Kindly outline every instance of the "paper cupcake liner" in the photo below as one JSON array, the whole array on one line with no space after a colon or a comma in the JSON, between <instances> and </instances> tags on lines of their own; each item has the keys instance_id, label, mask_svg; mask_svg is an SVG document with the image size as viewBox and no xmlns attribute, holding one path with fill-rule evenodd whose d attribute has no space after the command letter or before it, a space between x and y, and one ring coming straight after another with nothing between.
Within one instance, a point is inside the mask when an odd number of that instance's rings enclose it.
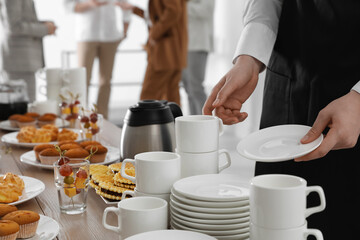
<instances>
[{"instance_id":1,"label":"paper cupcake liner","mask_svg":"<svg viewBox=\"0 0 360 240\"><path fill-rule=\"evenodd\" d=\"M20 230L18 235L17 238L26 238L33 237L36 233L37 228L38 224L39 221L36 221L36 222L20 225Z\"/></svg>"},{"instance_id":2,"label":"paper cupcake liner","mask_svg":"<svg viewBox=\"0 0 360 240\"><path fill-rule=\"evenodd\" d=\"M4 236L0 236L0 240L15 240L17 237L19 232L15 232L17 233L14 233L10 235Z\"/></svg>"}]
</instances>

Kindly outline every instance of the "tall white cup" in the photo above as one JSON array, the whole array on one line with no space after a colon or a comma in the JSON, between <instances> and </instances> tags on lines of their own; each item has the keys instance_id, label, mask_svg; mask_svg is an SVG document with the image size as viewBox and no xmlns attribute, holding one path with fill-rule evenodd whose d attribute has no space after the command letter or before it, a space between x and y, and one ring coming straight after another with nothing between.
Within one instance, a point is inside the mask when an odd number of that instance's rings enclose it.
<instances>
[{"instance_id":1,"label":"tall white cup","mask_svg":"<svg viewBox=\"0 0 360 240\"><path fill-rule=\"evenodd\" d=\"M173 183L174 183L181 178L181 166L180 157L178 154L171 152L166 152L158 151L156 152L148 152L142 153L135 155L135 159L125 159L122 163L121 173L122 177L130 180L135 183L136 183L136 187L139 192L154 194L163 194L170 193ZM135 165L135 177L130 176L125 173L125 165L129 162Z\"/></svg>"},{"instance_id":2,"label":"tall white cup","mask_svg":"<svg viewBox=\"0 0 360 240\"><path fill-rule=\"evenodd\" d=\"M46 113L50 113L59 114L59 109L58 102L54 100L49 100L47 101L37 101L28 104L28 112L35 112L41 115L45 114Z\"/></svg>"},{"instance_id":3,"label":"tall white cup","mask_svg":"<svg viewBox=\"0 0 360 240\"><path fill-rule=\"evenodd\" d=\"M119 233L119 239L121 240L133 235L144 232L167 229L168 223L168 203L164 200L159 198L149 197L142 197L138 198L132 198L123 200L119 202L117 207L109 207L104 210L103 218L102 223L105 228L115 232ZM118 226L113 226L109 225L106 221L107 215L110 212L114 212L118 217Z\"/></svg>"},{"instance_id":4,"label":"tall white cup","mask_svg":"<svg viewBox=\"0 0 360 240\"><path fill-rule=\"evenodd\" d=\"M213 116L201 115L191 115L187 116L182 116L175 118L175 125L176 147L178 151L192 153L197 153L210 152L218 150L219 146L219 137L223 132L223 124L221 119L217 117Z\"/></svg>"},{"instance_id":5,"label":"tall white cup","mask_svg":"<svg viewBox=\"0 0 360 240\"><path fill-rule=\"evenodd\" d=\"M286 229L299 227L304 225L307 217L317 212L323 211L325 208L325 196L323 190L320 186L311 186L307 187L307 183L305 179L296 176L276 174L271 174L267 175L262 175L254 177L250 182L250 217L252 223L260 227L275 229ZM320 198L320 205L316 207L306 208L307 196L311 192L317 192Z\"/></svg>"},{"instance_id":6,"label":"tall white cup","mask_svg":"<svg viewBox=\"0 0 360 240\"><path fill-rule=\"evenodd\" d=\"M250 226L250 239L253 240L306 240L308 236L313 236L318 240L323 240L323 237L322 232L316 229L308 229L307 227L307 223L306 223L299 227L286 229L280 229L282 230L274 229L264 228L254 225L256 224L251 223Z\"/></svg>"},{"instance_id":7,"label":"tall white cup","mask_svg":"<svg viewBox=\"0 0 360 240\"><path fill-rule=\"evenodd\" d=\"M222 149L215 151L203 153L193 153L181 152L176 149L176 152L180 155L181 159L181 177L183 178L196 175L207 174L215 174L220 172L227 168L231 165L231 158L230 154L226 149ZM220 160L221 156L224 156L224 164Z\"/></svg>"}]
</instances>

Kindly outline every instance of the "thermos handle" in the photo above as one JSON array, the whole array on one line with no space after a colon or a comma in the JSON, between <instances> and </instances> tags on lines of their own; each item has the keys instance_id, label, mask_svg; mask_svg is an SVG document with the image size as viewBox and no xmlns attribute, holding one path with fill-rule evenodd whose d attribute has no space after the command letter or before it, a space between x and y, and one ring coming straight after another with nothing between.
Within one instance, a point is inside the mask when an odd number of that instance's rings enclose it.
<instances>
[{"instance_id":1,"label":"thermos handle","mask_svg":"<svg viewBox=\"0 0 360 240\"><path fill-rule=\"evenodd\" d=\"M165 105L168 105L173 115L174 119L175 119L176 117L183 116L183 114L181 108L174 102L169 102Z\"/></svg>"}]
</instances>

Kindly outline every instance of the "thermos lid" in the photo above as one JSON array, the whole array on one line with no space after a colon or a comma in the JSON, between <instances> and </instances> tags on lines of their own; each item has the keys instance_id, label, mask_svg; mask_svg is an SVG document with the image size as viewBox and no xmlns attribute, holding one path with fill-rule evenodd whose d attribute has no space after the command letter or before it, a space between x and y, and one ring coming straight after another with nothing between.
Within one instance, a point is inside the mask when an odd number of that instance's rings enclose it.
<instances>
[{"instance_id":1,"label":"thermos lid","mask_svg":"<svg viewBox=\"0 0 360 240\"><path fill-rule=\"evenodd\" d=\"M169 103L163 100L159 101L160 100L143 100L132 106L130 106L126 114L124 121L128 126L140 126L156 124L163 124L175 121L174 120L174 115L171 108L170 108L169 104L175 104L173 103ZM181 114L180 107L179 109Z\"/></svg>"}]
</instances>

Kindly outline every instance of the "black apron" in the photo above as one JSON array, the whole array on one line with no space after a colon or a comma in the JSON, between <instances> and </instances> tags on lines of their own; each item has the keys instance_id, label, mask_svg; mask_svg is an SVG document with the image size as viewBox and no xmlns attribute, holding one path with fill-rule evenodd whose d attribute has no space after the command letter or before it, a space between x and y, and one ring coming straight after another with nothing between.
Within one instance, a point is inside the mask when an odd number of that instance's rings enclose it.
<instances>
[{"instance_id":1,"label":"black apron","mask_svg":"<svg viewBox=\"0 0 360 240\"><path fill-rule=\"evenodd\" d=\"M265 83L263 107L260 128L284 124L300 124L312 126L320 110L334 100L348 93L353 86L360 80L360 1L354 0L284 0L279 26L278 35L268 67ZM326 208L323 212L314 214L307 219L309 228L316 228L322 231L325 240L349 240L360 239L360 158L360 145L359 141L353 149L331 151L324 158L307 162L298 163L291 160L277 163L256 163L255 175L274 173L290 174L302 177L308 181L308 185L319 185L325 190ZM310 194L308 198L308 206L319 205L319 196Z\"/></svg>"}]
</instances>

